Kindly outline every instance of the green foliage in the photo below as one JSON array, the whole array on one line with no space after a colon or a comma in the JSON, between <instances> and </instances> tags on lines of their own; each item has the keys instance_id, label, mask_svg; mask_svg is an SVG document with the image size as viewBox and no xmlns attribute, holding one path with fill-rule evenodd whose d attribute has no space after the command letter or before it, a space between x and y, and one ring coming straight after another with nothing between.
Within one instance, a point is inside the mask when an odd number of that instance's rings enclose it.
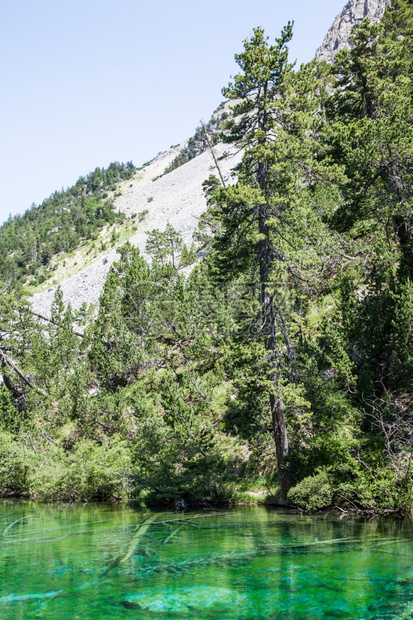
<instances>
[{"instance_id":1,"label":"green foliage","mask_svg":"<svg viewBox=\"0 0 413 620\"><path fill-rule=\"evenodd\" d=\"M17 434L24 416L18 409L13 402L10 393L3 384L0 388L0 410L1 414L0 423L0 427L3 431Z\"/></svg>"},{"instance_id":2,"label":"green foliage","mask_svg":"<svg viewBox=\"0 0 413 620\"><path fill-rule=\"evenodd\" d=\"M37 455L32 454L29 463L28 487L26 492L31 496L46 501L63 501L67 502L82 501L108 501L116 499L127 499L130 494L129 477L131 473L130 453L124 440L115 436L103 444L99 445L89 440L80 440L72 452L66 453L61 450L52 448L48 452L46 458L39 459Z\"/></svg>"},{"instance_id":3,"label":"green foliage","mask_svg":"<svg viewBox=\"0 0 413 620\"><path fill-rule=\"evenodd\" d=\"M234 448L234 440L215 432L211 423L185 410L183 405L183 410L176 413L177 419L167 422L163 416L157 415L145 419L134 445L133 452L136 491L149 503L168 503L173 505L180 500L184 500L189 505L226 504L231 500L238 470L243 461L242 454Z\"/></svg>"},{"instance_id":4,"label":"green foliage","mask_svg":"<svg viewBox=\"0 0 413 620\"><path fill-rule=\"evenodd\" d=\"M168 221L164 232L162 232L157 229L147 232L148 236L145 249L148 254L156 261L162 264L171 263L173 268L178 268L178 258L181 254L183 249L183 243L181 235L175 230Z\"/></svg>"},{"instance_id":5,"label":"green foliage","mask_svg":"<svg viewBox=\"0 0 413 620\"><path fill-rule=\"evenodd\" d=\"M73 246L117 218L103 194L115 190L118 179L132 173L132 166L99 171L0 229L3 244L0 253L0 358L3 381L0 387L0 496L18 495L49 500L79 501L138 498L149 503L204 505L230 503L239 489L277 485L278 476L290 502L309 512L337 505L349 510L412 512L413 296L412 195L412 51L410 39L413 11L410 1L395 0L379 26L364 22L354 33L353 48L340 53L333 68L312 62L296 71L287 58L292 31L290 23L272 46L259 27L236 58L241 71L223 92L232 102L232 114L218 120L225 139L245 149L235 183L224 188L215 176L205 182L208 205L196 235L197 248L187 248L171 225L148 234L149 264L131 244L124 245L106 280L97 315L80 336L73 328L84 320L84 312L74 313L57 291L49 323L33 315L16 282L25 274L44 273L56 252Z\"/></svg>"},{"instance_id":6,"label":"green foliage","mask_svg":"<svg viewBox=\"0 0 413 620\"><path fill-rule=\"evenodd\" d=\"M0 278L3 282L25 280L29 275L35 274L40 265L48 266L55 255L61 252L69 252L75 249L85 240L90 239L105 226L124 221L124 215L114 211L113 203L107 199L107 191L114 189L113 185L132 177L136 170L132 163L122 164L114 162L107 169L97 168L88 175L79 179L74 186L60 192L55 192L38 206L34 205L21 216L14 216L0 227Z\"/></svg>"},{"instance_id":7,"label":"green foliage","mask_svg":"<svg viewBox=\"0 0 413 620\"><path fill-rule=\"evenodd\" d=\"M25 462L23 450L19 442L15 441L12 434L8 432L0 431L0 495L4 497L16 495L24 496L27 491L27 474L28 468Z\"/></svg>"},{"instance_id":8,"label":"green foliage","mask_svg":"<svg viewBox=\"0 0 413 620\"><path fill-rule=\"evenodd\" d=\"M293 504L306 511L311 512L331 507L333 498L333 489L331 485L326 471L322 471L316 475L307 477L288 492L288 498Z\"/></svg>"}]
</instances>

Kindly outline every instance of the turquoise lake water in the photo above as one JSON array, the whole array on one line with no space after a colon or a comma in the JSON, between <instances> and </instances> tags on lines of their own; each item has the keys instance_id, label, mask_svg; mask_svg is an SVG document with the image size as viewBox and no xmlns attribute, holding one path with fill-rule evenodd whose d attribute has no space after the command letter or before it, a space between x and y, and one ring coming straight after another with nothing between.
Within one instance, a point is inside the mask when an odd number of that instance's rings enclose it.
<instances>
[{"instance_id":1,"label":"turquoise lake water","mask_svg":"<svg viewBox=\"0 0 413 620\"><path fill-rule=\"evenodd\" d=\"M181 513L144 511L122 506L55 506L3 501L0 505L0 619L53 618L57 620L131 618L164 620L179 618L189 620L209 618L216 620L271 619L283 620L342 619L413 619L413 526L410 520L362 519L346 516L305 516L278 510L254 507L229 510Z\"/></svg>"}]
</instances>

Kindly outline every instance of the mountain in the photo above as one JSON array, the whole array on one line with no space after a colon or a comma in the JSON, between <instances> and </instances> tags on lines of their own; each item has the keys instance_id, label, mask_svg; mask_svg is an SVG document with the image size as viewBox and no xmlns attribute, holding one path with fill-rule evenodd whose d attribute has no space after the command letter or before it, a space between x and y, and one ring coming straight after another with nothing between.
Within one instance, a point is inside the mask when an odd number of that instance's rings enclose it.
<instances>
[{"instance_id":1,"label":"mountain","mask_svg":"<svg viewBox=\"0 0 413 620\"><path fill-rule=\"evenodd\" d=\"M169 149L138 169L131 162L98 169L0 229L0 497L16 496L45 501L136 501L151 505L195 509L253 501L288 502L308 512L334 507L344 512L366 510L370 514L413 516L413 327L413 252L412 215L413 195L412 0L396 0L378 26L368 21L355 33L353 46L332 64L311 62L296 69L287 60L293 25L286 25L275 45L256 27L237 58L240 72L223 92L232 108L220 107L206 128L201 124L192 138ZM95 303L89 315L83 307L75 314L67 301L77 309L83 301ZM23 288L36 295L31 308L22 292Z\"/></svg>"},{"instance_id":2,"label":"mountain","mask_svg":"<svg viewBox=\"0 0 413 620\"><path fill-rule=\"evenodd\" d=\"M155 229L163 230L168 222L181 234L185 243L190 244L193 231L201 214L205 209L206 203L201 184L212 173L217 174L212 153L202 138L202 128L198 128L193 137L181 144L173 147L159 155L136 172L132 178L119 181L112 204L113 212L118 214L122 222L109 225L99 233L99 239L82 245L67 255L63 252L54 262L41 285L37 285L32 300L33 309L47 315L58 286L62 289L64 301L71 303L74 308L79 308L82 303L96 304L111 265L117 258L117 249L127 240L144 252L148 231ZM374 21L380 19L389 0L350 0L333 23L316 55L318 60L332 61L337 50L349 46L349 36L354 25L367 16ZM220 107L214 113L208 124L208 129L216 156L223 175L229 180L233 168L242 155L233 153L222 143L216 144L219 133L219 119L228 113Z\"/></svg>"},{"instance_id":3,"label":"mountain","mask_svg":"<svg viewBox=\"0 0 413 620\"><path fill-rule=\"evenodd\" d=\"M316 51L316 59L320 61L324 60L330 63L332 62L336 53L341 49L348 49L350 46L349 38L353 27L367 17L374 23L380 20L386 7L390 2L390 0L350 0L345 6L342 12L336 17L325 38L322 44Z\"/></svg>"},{"instance_id":4,"label":"mountain","mask_svg":"<svg viewBox=\"0 0 413 620\"><path fill-rule=\"evenodd\" d=\"M103 246L112 245L110 251L97 249L91 244L79 248L63 261L59 261L57 269L53 272L50 280L45 282L41 291L34 294L32 300L33 310L47 315L58 286L62 289L64 301L71 303L73 308L78 309L83 302L96 305L109 269L118 256L116 248L123 244L127 239L144 253L148 231L155 229L163 231L168 222L181 234L184 242L190 246L193 232L206 205L202 184L212 173L218 175L212 153L207 149L164 175L164 171L173 167L173 162L183 158L188 148L188 141L157 155L155 159L138 171L132 179L122 182L118 191L121 195L114 202L115 211L124 214L124 224L111 226L112 235ZM242 156L221 143L214 146L214 154L219 163L220 172L228 182L232 169ZM110 243L111 238L115 238L114 242Z\"/></svg>"}]
</instances>

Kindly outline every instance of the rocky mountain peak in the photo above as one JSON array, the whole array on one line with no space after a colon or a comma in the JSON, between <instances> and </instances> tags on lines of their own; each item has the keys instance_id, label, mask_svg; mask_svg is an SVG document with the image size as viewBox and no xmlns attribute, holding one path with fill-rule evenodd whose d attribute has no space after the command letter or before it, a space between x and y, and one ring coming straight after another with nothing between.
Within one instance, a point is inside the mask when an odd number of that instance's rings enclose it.
<instances>
[{"instance_id":1,"label":"rocky mountain peak","mask_svg":"<svg viewBox=\"0 0 413 620\"><path fill-rule=\"evenodd\" d=\"M337 16L329 30L322 44L316 52L316 59L332 62L336 53L341 49L348 49L350 45L349 37L354 26L362 21L367 17L373 22L378 22L383 15L386 6L390 4L390 0L349 0L341 13Z\"/></svg>"}]
</instances>

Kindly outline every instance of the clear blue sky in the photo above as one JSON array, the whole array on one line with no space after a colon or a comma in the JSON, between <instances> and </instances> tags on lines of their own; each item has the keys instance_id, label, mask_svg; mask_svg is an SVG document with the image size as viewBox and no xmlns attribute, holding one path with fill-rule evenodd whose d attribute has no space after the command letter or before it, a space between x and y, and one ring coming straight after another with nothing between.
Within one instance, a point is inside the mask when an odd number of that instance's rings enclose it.
<instances>
[{"instance_id":1,"label":"clear blue sky","mask_svg":"<svg viewBox=\"0 0 413 620\"><path fill-rule=\"evenodd\" d=\"M38 204L54 191L68 186L98 166L106 166L113 161L132 161L138 165L191 135L201 119L207 121L213 111L222 100L221 89L236 71L234 54L242 50L242 41L249 36L255 26L262 26L272 40L288 20L295 20L294 39L290 47L291 58L303 63L310 60L334 18L344 6L345 0L203 0L177 0L170 2L155 0L35 0L16 0L2 3L0 30L0 75L2 94L0 101L0 223L11 213L23 213L33 202Z\"/></svg>"}]
</instances>

